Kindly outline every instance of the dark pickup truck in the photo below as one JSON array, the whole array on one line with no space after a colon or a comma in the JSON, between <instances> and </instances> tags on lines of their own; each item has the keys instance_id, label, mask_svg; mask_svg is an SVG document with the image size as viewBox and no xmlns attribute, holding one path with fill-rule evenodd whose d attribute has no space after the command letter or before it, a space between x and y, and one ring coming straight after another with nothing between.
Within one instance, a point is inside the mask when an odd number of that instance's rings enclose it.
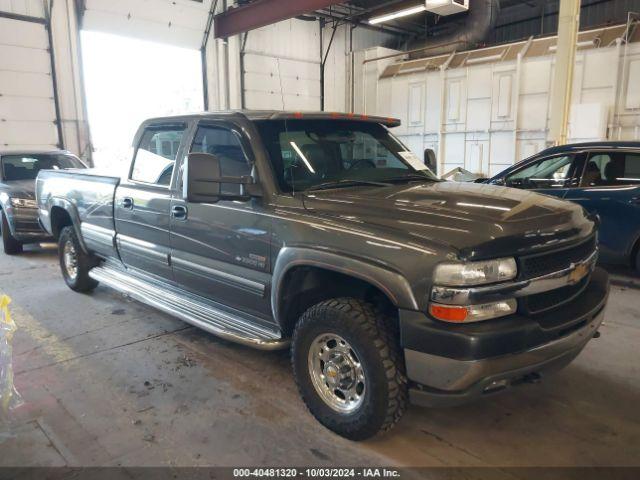
<instances>
[{"instance_id":1,"label":"dark pickup truck","mask_svg":"<svg viewBox=\"0 0 640 480\"><path fill-rule=\"evenodd\" d=\"M38 212L35 197L35 180L40 170L45 169L86 168L83 162L69 151L54 150L56 151L14 151L0 152L0 236L4 252L9 255L22 253L24 244L42 242L50 239L47 234L41 227L38 220Z\"/></svg>"},{"instance_id":2,"label":"dark pickup truck","mask_svg":"<svg viewBox=\"0 0 640 480\"><path fill-rule=\"evenodd\" d=\"M453 405L490 395L569 364L596 334L603 318L609 288L607 274L597 266L597 223L580 206L534 193L501 187L440 181L388 131L397 120L350 115L261 112L226 112L146 120L135 137L135 152L127 179L100 175L92 171L46 171L37 178L37 201L42 225L59 241L60 264L65 282L76 291L90 291L100 282L221 337L266 350L291 347L293 370L301 395L313 415L328 428L350 439L364 439L389 428L401 417L408 401L427 406Z\"/></svg>"}]
</instances>

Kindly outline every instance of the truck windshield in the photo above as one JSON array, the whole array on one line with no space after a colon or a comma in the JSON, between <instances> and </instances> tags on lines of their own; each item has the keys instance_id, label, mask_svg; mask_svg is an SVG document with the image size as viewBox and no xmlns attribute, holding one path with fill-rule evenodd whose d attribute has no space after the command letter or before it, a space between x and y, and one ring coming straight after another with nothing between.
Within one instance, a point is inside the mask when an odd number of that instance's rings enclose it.
<instances>
[{"instance_id":1,"label":"truck windshield","mask_svg":"<svg viewBox=\"0 0 640 480\"><path fill-rule=\"evenodd\" d=\"M40 170L55 169L53 170L72 168L84 168L83 163L77 158L71 155L63 154L38 154L20 155L16 154L14 155L5 155L0 158L2 170L2 177L5 181L32 180L36 178Z\"/></svg>"},{"instance_id":2,"label":"truck windshield","mask_svg":"<svg viewBox=\"0 0 640 480\"><path fill-rule=\"evenodd\" d=\"M281 190L287 192L325 188L341 188L364 185L373 186L384 186L391 183L407 181L438 181L421 160L412 153L390 134L384 126L372 122L332 120L294 120L258 120L256 124L269 155Z\"/></svg>"}]
</instances>

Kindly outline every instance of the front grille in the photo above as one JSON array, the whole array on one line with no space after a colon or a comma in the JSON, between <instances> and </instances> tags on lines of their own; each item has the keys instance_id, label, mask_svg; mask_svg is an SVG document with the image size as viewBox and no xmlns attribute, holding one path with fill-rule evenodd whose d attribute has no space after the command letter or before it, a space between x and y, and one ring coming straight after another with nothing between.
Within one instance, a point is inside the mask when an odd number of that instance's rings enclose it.
<instances>
[{"instance_id":1,"label":"front grille","mask_svg":"<svg viewBox=\"0 0 640 480\"><path fill-rule=\"evenodd\" d=\"M586 259L596 250L596 241L595 237L591 237L590 239L578 245L561 250L523 257L520 260L520 270L522 279L530 279L542 276L563 270L569 268L572 263L577 263Z\"/></svg>"},{"instance_id":2,"label":"front grille","mask_svg":"<svg viewBox=\"0 0 640 480\"><path fill-rule=\"evenodd\" d=\"M590 281L591 275L587 275L577 284L564 287L558 289L529 296L522 299L520 306L524 312L522 313L533 315L545 312L563 305L570 302L584 290Z\"/></svg>"}]
</instances>

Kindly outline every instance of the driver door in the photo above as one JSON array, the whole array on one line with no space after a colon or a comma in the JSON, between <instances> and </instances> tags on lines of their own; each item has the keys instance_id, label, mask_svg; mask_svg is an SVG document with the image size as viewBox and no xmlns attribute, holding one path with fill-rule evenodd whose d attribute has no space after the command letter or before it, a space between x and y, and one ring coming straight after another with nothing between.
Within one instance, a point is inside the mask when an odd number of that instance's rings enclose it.
<instances>
[{"instance_id":1,"label":"driver door","mask_svg":"<svg viewBox=\"0 0 640 480\"><path fill-rule=\"evenodd\" d=\"M233 201L221 200L216 203L190 203L179 194L172 199L170 224L173 274L177 283L194 293L218 303L243 310L265 319L271 319L270 303L267 298L267 286L270 280L270 245L271 217L263 215L262 199L253 199L245 201ZM256 176L250 147L237 127L225 122L201 122L197 127L189 152L214 154L219 160L222 175L230 177ZM222 191L231 195L240 193L240 185L222 184Z\"/></svg>"}]
</instances>

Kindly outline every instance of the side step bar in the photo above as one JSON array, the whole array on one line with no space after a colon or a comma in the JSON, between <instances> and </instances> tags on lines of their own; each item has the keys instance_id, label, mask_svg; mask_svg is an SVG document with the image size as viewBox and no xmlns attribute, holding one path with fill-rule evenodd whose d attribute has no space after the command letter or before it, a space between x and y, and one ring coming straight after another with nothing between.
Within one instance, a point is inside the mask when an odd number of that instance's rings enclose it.
<instances>
[{"instance_id":1,"label":"side step bar","mask_svg":"<svg viewBox=\"0 0 640 480\"><path fill-rule=\"evenodd\" d=\"M111 267L107 264L93 268L89 274L93 279L144 303L215 335L230 341L263 350L277 350L286 348L289 344L289 340L283 339L278 331L251 322L229 312L204 302L186 292L176 293L175 289L164 288L160 283L145 280L131 275L122 269Z\"/></svg>"}]
</instances>

